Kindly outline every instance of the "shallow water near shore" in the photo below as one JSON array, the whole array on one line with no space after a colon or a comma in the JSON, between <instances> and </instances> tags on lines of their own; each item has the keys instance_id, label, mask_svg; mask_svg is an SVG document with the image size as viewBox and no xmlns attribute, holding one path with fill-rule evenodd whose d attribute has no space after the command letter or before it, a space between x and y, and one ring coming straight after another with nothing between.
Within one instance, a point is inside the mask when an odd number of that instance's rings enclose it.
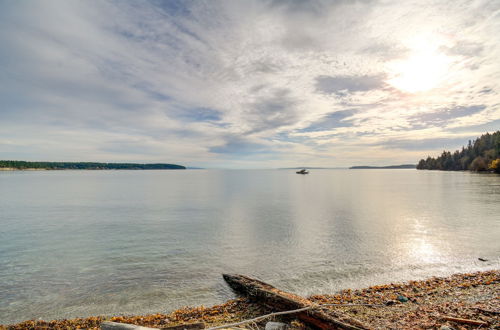
<instances>
[{"instance_id":1,"label":"shallow water near shore","mask_svg":"<svg viewBox=\"0 0 500 330\"><path fill-rule=\"evenodd\" d=\"M332 293L341 289L487 269L499 268L500 238L500 176L491 174L405 170L315 170L304 176L289 170L188 170L184 171L54 171L34 172L12 171L0 172L0 325L34 318L50 319L97 315L138 314L169 311L182 306L219 303L233 296L222 281L221 273L230 272L252 275L286 290L305 295L316 293ZM486 258L487 262L478 261L477 257Z\"/></svg>"}]
</instances>

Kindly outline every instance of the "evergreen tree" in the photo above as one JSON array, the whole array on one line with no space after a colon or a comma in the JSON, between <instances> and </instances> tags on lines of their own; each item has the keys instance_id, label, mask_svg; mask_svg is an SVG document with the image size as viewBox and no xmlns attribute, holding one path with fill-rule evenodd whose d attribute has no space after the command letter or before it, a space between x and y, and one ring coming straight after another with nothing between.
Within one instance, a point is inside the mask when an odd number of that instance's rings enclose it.
<instances>
[{"instance_id":1,"label":"evergreen tree","mask_svg":"<svg viewBox=\"0 0 500 330\"><path fill-rule=\"evenodd\" d=\"M496 172L500 172L500 130L492 134L487 133L473 141L469 140L468 145L460 150L456 150L453 154L449 151L444 151L436 159L429 156L425 159L422 159L418 162L417 169L440 170L460 170L483 171L489 170Z\"/></svg>"}]
</instances>

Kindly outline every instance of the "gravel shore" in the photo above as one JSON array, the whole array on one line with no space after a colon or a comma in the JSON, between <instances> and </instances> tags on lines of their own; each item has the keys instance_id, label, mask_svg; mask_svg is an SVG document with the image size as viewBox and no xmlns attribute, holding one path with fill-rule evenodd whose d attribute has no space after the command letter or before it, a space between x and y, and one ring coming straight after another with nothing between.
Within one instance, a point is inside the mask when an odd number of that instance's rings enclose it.
<instances>
[{"instance_id":1,"label":"gravel shore","mask_svg":"<svg viewBox=\"0 0 500 330\"><path fill-rule=\"evenodd\" d=\"M426 280L394 284L381 285L359 290L346 290L330 295L315 295L308 298L318 304L369 304L377 306L337 306L325 307L339 314L354 318L375 329L500 329L500 270L466 274L459 274L444 278L433 278ZM16 324L0 326L0 329L98 329L101 322L105 320L134 324L150 327L163 328L182 324L202 322L208 327L236 322L273 312L243 298L231 300L221 305L209 307L186 307L167 314L157 314L138 316L93 317L50 321L31 320ZM266 321L284 321L295 329L309 329L291 316L283 319L270 319ZM252 324L253 328L265 325L265 320L262 324ZM466 323L470 320L476 324Z\"/></svg>"}]
</instances>

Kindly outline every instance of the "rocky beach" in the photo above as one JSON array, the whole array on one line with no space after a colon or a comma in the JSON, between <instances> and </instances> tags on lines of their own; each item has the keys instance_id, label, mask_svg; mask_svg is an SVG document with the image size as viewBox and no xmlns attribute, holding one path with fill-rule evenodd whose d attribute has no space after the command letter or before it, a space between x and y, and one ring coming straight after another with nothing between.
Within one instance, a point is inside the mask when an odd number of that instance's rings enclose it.
<instances>
[{"instance_id":1,"label":"rocky beach","mask_svg":"<svg viewBox=\"0 0 500 330\"><path fill-rule=\"evenodd\" d=\"M324 307L325 311L357 320L373 329L440 329L444 330L457 329L498 329L500 325L500 269L482 272L454 275L447 277L374 286L358 290L347 289L331 295L313 295L308 298L318 305L335 305ZM198 323L207 328L239 322L273 312L263 307L258 303L241 297L213 307L186 307L167 314L104 316L47 321L37 320L25 321L17 324L0 326L1 330L36 329L98 329L103 321L118 322L156 328L166 328ZM293 313L282 317L271 317L256 323L247 324L247 329L264 328L267 321L278 321L286 323L290 329L308 329L307 325L294 318ZM245 324L239 327L245 329Z\"/></svg>"}]
</instances>

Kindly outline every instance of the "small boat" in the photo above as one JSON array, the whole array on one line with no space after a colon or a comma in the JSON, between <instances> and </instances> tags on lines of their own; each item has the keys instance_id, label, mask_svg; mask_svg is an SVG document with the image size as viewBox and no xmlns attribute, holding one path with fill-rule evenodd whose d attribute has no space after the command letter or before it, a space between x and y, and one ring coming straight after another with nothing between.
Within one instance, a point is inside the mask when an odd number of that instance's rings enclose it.
<instances>
[{"instance_id":1,"label":"small boat","mask_svg":"<svg viewBox=\"0 0 500 330\"><path fill-rule=\"evenodd\" d=\"M302 170L295 172L298 174L309 174L309 171L305 170L307 169L302 169Z\"/></svg>"}]
</instances>

